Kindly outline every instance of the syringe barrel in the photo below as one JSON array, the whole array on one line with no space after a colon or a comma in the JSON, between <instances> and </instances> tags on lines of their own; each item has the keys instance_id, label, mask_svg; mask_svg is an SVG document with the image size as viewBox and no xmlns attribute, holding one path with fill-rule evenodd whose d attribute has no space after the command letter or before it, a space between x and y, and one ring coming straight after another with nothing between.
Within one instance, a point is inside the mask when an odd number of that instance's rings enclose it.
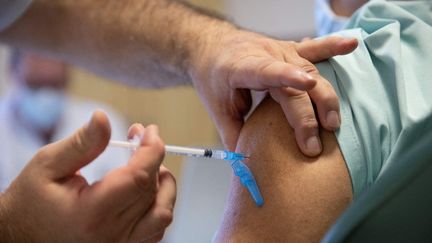
<instances>
[{"instance_id":1,"label":"syringe barrel","mask_svg":"<svg viewBox=\"0 0 432 243\"><path fill-rule=\"evenodd\" d=\"M165 145L165 148L166 152L171 154L178 155L186 156L199 157L206 157L206 154L209 152L206 152L206 149L194 148L184 147L169 145Z\"/></svg>"}]
</instances>

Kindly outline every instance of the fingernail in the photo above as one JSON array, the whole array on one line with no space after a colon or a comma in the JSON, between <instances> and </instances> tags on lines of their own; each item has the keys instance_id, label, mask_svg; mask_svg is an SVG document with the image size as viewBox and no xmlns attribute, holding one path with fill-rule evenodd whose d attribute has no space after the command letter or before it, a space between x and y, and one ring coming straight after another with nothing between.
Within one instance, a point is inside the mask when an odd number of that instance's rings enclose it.
<instances>
[{"instance_id":1,"label":"fingernail","mask_svg":"<svg viewBox=\"0 0 432 243\"><path fill-rule=\"evenodd\" d=\"M308 139L307 138L306 147L307 149L310 154L316 155L320 153L321 151L321 145L318 137L317 136L313 136Z\"/></svg>"},{"instance_id":2,"label":"fingernail","mask_svg":"<svg viewBox=\"0 0 432 243\"><path fill-rule=\"evenodd\" d=\"M336 129L340 127L340 121L338 113L335 111L329 111L327 114L326 118L326 122L328 126L334 129Z\"/></svg>"},{"instance_id":3,"label":"fingernail","mask_svg":"<svg viewBox=\"0 0 432 243\"><path fill-rule=\"evenodd\" d=\"M95 118L94 120L95 113L93 113L86 125L88 130L91 131L95 128L95 120L94 122Z\"/></svg>"}]
</instances>

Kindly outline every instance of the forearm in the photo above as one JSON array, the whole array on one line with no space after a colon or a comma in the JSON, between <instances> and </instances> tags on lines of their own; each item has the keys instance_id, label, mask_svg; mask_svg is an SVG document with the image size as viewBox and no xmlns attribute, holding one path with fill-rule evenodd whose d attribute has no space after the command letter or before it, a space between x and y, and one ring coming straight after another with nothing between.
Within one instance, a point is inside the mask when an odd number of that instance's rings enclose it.
<instances>
[{"instance_id":1,"label":"forearm","mask_svg":"<svg viewBox=\"0 0 432 243\"><path fill-rule=\"evenodd\" d=\"M191 78L189 73L193 62L200 59L199 55L206 45L214 39L213 36L235 28L227 22L204 15L176 1L162 0L131 0L125 1L109 0L101 1L81 0L77 1L71 0L58 1L54 0L35 0L27 12L12 26L0 35L1 40L6 43L23 48L35 50L58 56L110 78L145 87L157 87L189 83Z\"/></svg>"}]
</instances>

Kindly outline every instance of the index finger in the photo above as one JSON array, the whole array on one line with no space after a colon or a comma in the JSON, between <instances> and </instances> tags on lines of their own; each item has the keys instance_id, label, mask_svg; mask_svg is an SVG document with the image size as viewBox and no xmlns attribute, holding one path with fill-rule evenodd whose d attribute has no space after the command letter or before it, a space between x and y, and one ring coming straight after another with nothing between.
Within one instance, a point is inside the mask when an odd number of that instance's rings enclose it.
<instances>
[{"instance_id":1,"label":"index finger","mask_svg":"<svg viewBox=\"0 0 432 243\"><path fill-rule=\"evenodd\" d=\"M357 39L349 38L345 38L338 36L331 36L326 38L306 40L300 43L296 43L296 48L299 55L304 58L313 63L322 61L330 58L334 56L347 54L352 52L357 47L358 43Z\"/></svg>"},{"instance_id":2,"label":"index finger","mask_svg":"<svg viewBox=\"0 0 432 243\"><path fill-rule=\"evenodd\" d=\"M140 146L132 156L127 165L112 171L99 182L91 186L86 192L91 198L101 211L120 212L129 207L138 199L142 197L141 204L143 208L149 207L154 199L157 184L159 168L164 156L164 146L158 135L158 130L156 126L148 126L145 130L145 135Z\"/></svg>"},{"instance_id":3,"label":"index finger","mask_svg":"<svg viewBox=\"0 0 432 243\"><path fill-rule=\"evenodd\" d=\"M134 228L131 233L131 239L138 241L139 240L153 238L157 235L164 231L167 226L171 223L173 216L173 211L176 199L176 183L174 178L171 174L167 169L161 168L159 180L159 186L157 195L152 206L137 222Z\"/></svg>"},{"instance_id":4,"label":"index finger","mask_svg":"<svg viewBox=\"0 0 432 243\"><path fill-rule=\"evenodd\" d=\"M313 88L316 83L315 79L300 67L289 63L270 58L249 57L251 58L242 62L238 67L234 69L229 77L229 83L234 88L244 88L256 90L262 90L270 88L286 87L290 87L301 90L308 90Z\"/></svg>"}]
</instances>

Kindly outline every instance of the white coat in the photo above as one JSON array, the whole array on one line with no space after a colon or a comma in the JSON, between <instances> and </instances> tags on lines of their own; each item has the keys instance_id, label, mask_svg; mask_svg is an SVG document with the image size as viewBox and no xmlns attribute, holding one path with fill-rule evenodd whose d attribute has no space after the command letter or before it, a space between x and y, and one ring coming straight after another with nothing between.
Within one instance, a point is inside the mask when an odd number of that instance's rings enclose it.
<instances>
[{"instance_id":1,"label":"white coat","mask_svg":"<svg viewBox=\"0 0 432 243\"><path fill-rule=\"evenodd\" d=\"M43 141L33 132L16 121L12 113L11 104L11 97L8 95L0 101L0 192L5 190L26 164L34 155L38 149L45 145ZM91 101L85 101L72 98L67 98L63 114L58 124L55 132L53 136L53 142L69 136L77 129L87 122L88 122L94 110L101 109L105 111L109 118L112 130L111 138L125 140L127 133L127 128L124 121L119 115L106 105ZM87 178L89 183L93 182L99 179L111 169L119 166L125 164L130 156L130 152L124 149L114 148L107 148L104 153L100 156L92 163L81 170L82 175Z\"/></svg>"}]
</instances>

